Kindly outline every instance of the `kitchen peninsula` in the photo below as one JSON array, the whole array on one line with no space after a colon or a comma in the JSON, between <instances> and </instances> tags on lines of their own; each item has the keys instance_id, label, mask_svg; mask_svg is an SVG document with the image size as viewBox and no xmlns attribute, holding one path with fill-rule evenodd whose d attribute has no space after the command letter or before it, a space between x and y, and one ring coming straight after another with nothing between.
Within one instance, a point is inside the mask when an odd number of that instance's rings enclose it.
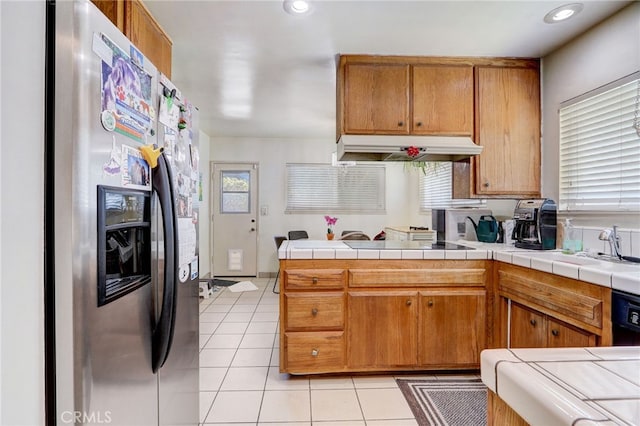
<instances>
[{"instance_id":1,"label":"kitchen peninsula","mask_svg":"<svg viewBox=\"0 0 640 426\"><path fill-rule=\"evenodd\" d=\"M478 369L481 351L491 337L490 318L492 299L490 286L491 263L489 250L478 250L453 244L437 245L422 241L330 241L297 240L285 242L280 249L281 286L280 371L294 374L442 369Z\"/></svg>"},{"instance_id":2,"label":"kitchen peninsula","mask_svg":"<svg viewBox=\"0 0 640 426\"><path fill-rule=\"evenodd\" d=\"M603 367L601 360L612 361L621 349L611 346L611 288L640 294L640 265L619 264L551 251L529 251L502 244L458 242L465 245L435 246L427 242L409 241L370 242L362 241L325 241L300 240L283 243L279 251L281 274L280 370L294 374L372 371L482 369L483 380L490 390L489 418L499 425L506 411L525 426L517 401L529 400L531 404L541 404L537 412L551 415L558 402L549 398L538 398L533 391L524 389L539 380L522 372L537 373L539 369L532 362L563 362L578 353L578 361L593 362L584 368ZM516 371L521 388L515 401L499 399L494 392L509 383L498 365ZM638 408L640 393L634 391L630 400L613 404L624 405L619 416L626 418ZM627 369L637 367L639 355L632 347L621 360ZM480 354L485 348L515 348L522 336L538 338L522 343L547 349L491 349ZM577 413L589 411L592 404L578 398L566 404L578 404ZM513 362L517 355L522 365L508 367L503 361ZM563 345L582 348L563 349Z\"/></svg>"}]
</instances>

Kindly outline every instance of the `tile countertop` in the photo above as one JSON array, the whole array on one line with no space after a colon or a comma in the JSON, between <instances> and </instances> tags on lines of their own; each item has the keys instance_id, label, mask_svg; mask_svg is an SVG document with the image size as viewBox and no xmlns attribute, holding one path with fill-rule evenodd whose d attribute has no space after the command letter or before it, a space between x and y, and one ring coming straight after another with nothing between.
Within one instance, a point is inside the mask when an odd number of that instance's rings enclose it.
<instances>
[{"instance_id":1,"label":"tile countertop","mask_svg":"<svg viewBox=\"0 0 640 426\"><path fill-rule=\"evenodd\" d=\"M485 349L481 355L481 376L484 384L531 425L640 425L640 347L600 347L596 348L524 349Z\"/></svg>"},{"instance_id":2,"label":"tile countertop","mask_svg":"<svg viewBox=\"0 0 640 426\"><path fill-rule=\"evenodd\" d=\"M458 240L452 243L470 246L470 250L374 250L352 249L340 240L286 240L280 247L278 254L279 259L420 259L435 260L439 259L452 260L476 260L491 259L551 273L640 295L640 264L621 263L612 262L573 255L566 255L557 250L539 251L525 250L502 244L492 244Z\"/></svg>"}]
</instances>

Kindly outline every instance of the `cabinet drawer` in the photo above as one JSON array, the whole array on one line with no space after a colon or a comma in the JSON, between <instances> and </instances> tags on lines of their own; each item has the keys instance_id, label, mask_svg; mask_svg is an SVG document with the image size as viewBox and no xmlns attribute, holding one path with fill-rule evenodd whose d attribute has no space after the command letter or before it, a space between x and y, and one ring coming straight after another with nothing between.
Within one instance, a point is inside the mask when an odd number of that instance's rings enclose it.
<instances>
[{"instance_id":1,"label":"cabinet drawer","mask_svg":"<svg viewBox=\"0 0 640 426\"><path fill-rule=\"evenodd\" d=\"M344 332L294 332L292 333L285 333L284 346L286 361L286 372L293 373L328 372L344 369Z\"/></svg>"},{"instance_id":2,"label":"cabinet drawer","mask_svg":"<svg viewBox=\"0 0 640 426\"><path fill-rule=\"evenodd\" d=\"M310 329L343 329L344 325L344 297L343 293L293 293L285 294L286 331Z\"/></svg>"},{"instance_id":3,"label":"cabinet drawer","mask_svg":"<svg viewBox=\"0 0 640 426\"><path fill-rule=\"evenodd\" d=\"M582 283L569 279L522 268L501 266L498 273L499 281L498 288L500 295L536 309L536 310L570 323L575 322L602 329L603 319L609 315L604 315L602 293L603 288L586 283Z\"/></svg>"},{"instance_id":4,"label":"cabinet drawer","mask_svg":"<svg viewBox=\"0 0 640 426\"><path fill-rule=\"evenodd\" d=\"M463 286L484 286L485 274L485 269L452 269L349 269L349 287L376 287L399 286L439 286L445 284L454 284L458 287Z\"/></svg>"},{"instance_id":5,"label":"cabinet drawer","mask_svg":"<svg viewBox=\"0 0 640 426\"><path fill-rule=\"evenodd\" d=\"M283 271L285 289L343 289L346 281L346 270L342 269L325 269L321 270L305 269L287 269Z\"/></svg>"}]
</instances>

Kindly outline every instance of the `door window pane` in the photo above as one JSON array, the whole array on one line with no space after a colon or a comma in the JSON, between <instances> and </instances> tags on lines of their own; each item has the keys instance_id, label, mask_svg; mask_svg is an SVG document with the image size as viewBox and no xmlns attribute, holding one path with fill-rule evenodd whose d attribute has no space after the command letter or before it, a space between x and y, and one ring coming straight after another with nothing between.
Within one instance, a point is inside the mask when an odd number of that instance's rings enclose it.
<instances>
[{"instance_id":1,"label":"door window pane","mask_svg":"<svg viewBox=\"0 0 640 426\"><path fill-rule=\"evenodd\" d=\"M221 200L220 213L250 213L250 171L221 171Z\"/></svg>"}]
</instances>

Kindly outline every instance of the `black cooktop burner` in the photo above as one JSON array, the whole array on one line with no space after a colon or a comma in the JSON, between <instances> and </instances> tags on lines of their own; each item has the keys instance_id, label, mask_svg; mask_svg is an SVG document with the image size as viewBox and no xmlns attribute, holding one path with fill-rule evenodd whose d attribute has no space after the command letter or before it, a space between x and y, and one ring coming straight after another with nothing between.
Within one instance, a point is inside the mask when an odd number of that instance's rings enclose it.
<instances>
[{"instance_id":1,"label":"black cooktop burner","mask_svg":"<svg viewBox=\"0 0 640 426\"><path fill-rule=\"evenodd\" d=\"M474 250L474 248L446 242L440 242L431 243L423 241L405 241L389 240L373 241L351 240L341 240L352 249L370 249L383 250L406 249L431 250Z\"/></svg>"}]
</instances>

